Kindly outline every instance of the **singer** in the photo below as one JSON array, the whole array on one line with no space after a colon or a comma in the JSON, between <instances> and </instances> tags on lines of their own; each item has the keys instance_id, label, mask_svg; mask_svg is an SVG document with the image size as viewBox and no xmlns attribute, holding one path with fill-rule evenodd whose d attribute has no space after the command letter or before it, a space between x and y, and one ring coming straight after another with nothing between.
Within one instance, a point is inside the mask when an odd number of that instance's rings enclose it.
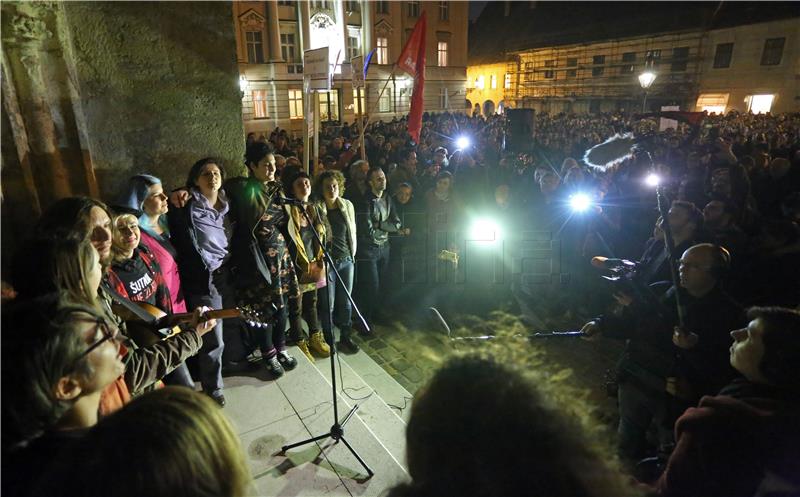
<instances>
[{"instance_id":1,"label":"singer","mask_svg":"<svg viewBox=\"0 0 800 497\"><path fill-rule=\"evenodd\" d=\"M276 378L295 367L297 362L286 350L285 332L287 317L287 297L298 294L298 280L281 231L288 221L287 212L273 200L281 195L281 185L275 181L275 158L268 145L258 142L247 147L245 162L249 172L249 178L237 178L229 182L228 189L232 204L231 211L234 228L232 248L237 297L240 305L248 305L261 314L262 320L269 326L249 329L254 345L260 348L266 369Z\"/></svg>"}]
</instances>

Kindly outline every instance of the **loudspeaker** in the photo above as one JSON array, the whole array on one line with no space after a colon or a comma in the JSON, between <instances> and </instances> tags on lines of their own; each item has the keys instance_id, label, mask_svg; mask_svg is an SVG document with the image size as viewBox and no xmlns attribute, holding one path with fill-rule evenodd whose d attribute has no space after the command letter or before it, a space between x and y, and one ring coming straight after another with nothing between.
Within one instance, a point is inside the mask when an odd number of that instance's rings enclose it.
<instances>
[{"instance_id":1,"label":"loudspeaker","mask_svg":"<svg viewBox=\"0 0 800 497\"><path fill-rule=\"evenodd\" d=\"M507 119L506 146L507 150L518 152L528 152L532 148L534 129L534 109L506 109Z\"/></svg>"}]
</instances>

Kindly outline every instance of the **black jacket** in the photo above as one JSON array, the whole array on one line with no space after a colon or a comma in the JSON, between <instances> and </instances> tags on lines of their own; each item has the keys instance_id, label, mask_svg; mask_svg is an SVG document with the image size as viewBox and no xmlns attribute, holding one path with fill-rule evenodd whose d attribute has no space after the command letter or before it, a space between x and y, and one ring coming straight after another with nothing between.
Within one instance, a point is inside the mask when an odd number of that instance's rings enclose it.
<instances>
[{"instance_id":1,"label":"black jacket","mask_svg":"<svg viewBox=\"0 0 800 497\"><path fill-rule=\"evenodd\" d=\"M627 339L626 349L618 365L618 374L622 379L629 379L653 390L662 391L667 377L678 373L689 381L698 395L715 393L733 377L733 371L729 363L730 331L740 328L746 323L743 309L718 287L701 298L694 298L681 289L681 303L684 309L684 319L686 331L695 333L700 337L697 346L688 350L680 349L672 343L673 328L678 323L675 302L675 287L670 287L661 297L659 302L646 306L633 305L620 316L607 316L599 318L604 336Z\"/></svg>"},{"instance_id":2,"label":"black jacket","mask_svg":"<svg viewBox=\"0 0 800 497\"><path fill-rule=\"evenodd\" d=\"M239 288L251 287L258 283L260 278L268 284L271 283L271 275L262 251L255 236L255 231L262 217L269 207L275 195L279 190L277 182L274 189L269 188L261 182L253 178L238 177L229 179L225 184L225 188L230 204L229 215L233 223L233 232L230 246L232 267L234 274L234 285Z\"/></svg>"},{"instance_id":3,"label":"black jacket","mask_svg":"<svg viewBox=\"0 0 800 497\"><path fill-rule=\"evenodd\" d=\"M356 216L358 243L363 246L381 246L387 243L389 239L389 233L396 233L402 227L395 204L388 192L384 192L381 198L377 198L369 189L357 209Z\"/></svg>"}]
</instances>

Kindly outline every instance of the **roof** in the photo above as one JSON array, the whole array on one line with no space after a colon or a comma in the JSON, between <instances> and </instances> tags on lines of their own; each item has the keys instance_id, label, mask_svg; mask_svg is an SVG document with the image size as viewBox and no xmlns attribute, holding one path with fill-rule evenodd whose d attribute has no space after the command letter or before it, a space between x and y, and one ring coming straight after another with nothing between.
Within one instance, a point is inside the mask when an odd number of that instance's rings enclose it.
<instances>
[{"instance_id":1,"label":"roof","mask_svg":"<svg viewBox=\"0 0 800 497\"><path fill-rule=\"evenodd\" d=\"M513 2L497 1L488 3L476 21L469 26L469 65L492 63L505 60L506 53L535 48L583 43L669 32L703 29L716 29L789 18L800 17L800 2L691 2L671 1L649 2L560 2L525 1ZM509 9L506 16L506 3Z\"/></svg>"}]
</instances>

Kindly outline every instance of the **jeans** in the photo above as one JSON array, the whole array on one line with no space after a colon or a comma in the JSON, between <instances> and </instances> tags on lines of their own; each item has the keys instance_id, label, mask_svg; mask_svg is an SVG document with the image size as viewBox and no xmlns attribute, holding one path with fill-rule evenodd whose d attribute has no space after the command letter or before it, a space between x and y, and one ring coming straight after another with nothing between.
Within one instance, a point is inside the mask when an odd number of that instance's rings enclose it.
<instances>
[{"instance_id":1,"label":"jeans","mask_svg":"<svg viewBox=\"0 0 800 497\"><path fill-rule=\"evenodd\" d=\"M352 325L352 307L346 292L352 293L355 267L352 258L347 258L336 263L336 268L342 280L337 279L336 273L332 270L328 270L328 287L318 290L319 296L318 310L326 340L329 344L334 342L332 330L334 325L340 329L340 339L348 339L350 334Z\"/></svg>"},{"instance_id":2,"label":"jeans","mask_svg":"<svg viewBox=\"0 0 800 497\"><path fill-rule=\"evenodd\" d=\"M165 384L175 386L183 386L194 389L194 382L190 372L185 362L183 362L175 369L164 377L163 380Z\"/></svg>"},{"instance_id":3,"label":"jeans","mask_svg":"<svg viewBox=\"0 0 800 497\"><path fill-rule=\"evenodd\" d=\"M356 263L356 275L358 302L361 311L366 321L371 322L379 300L385 296L381 291L381 283L386 281L390 252L390 248L388 243L378 246L365 244L358 246L363 247L359 252L359 256Z\"/></svg>"},{"instance_id":4,"label":"jeans","mask_svg":"<svg viewBox=\"0 0 800 497\"><path fill-rule=\"evenodd\" d=\"M216 326L202 337L203 344L197 355L197 362L199 369L199 375L204 391L211 393L219 392L223 388L222 371L222 357L224 349L223 330L223 322L228 320L217 320ZM235 303L233 293L229 285L229 272L225 267L213 272L209 295L186 295L187 306L190 310L200 306L207 306L212 309L218 309L235 307ZM235 321L227 326L239 324Z\"/></svg>"}]
</instances>

